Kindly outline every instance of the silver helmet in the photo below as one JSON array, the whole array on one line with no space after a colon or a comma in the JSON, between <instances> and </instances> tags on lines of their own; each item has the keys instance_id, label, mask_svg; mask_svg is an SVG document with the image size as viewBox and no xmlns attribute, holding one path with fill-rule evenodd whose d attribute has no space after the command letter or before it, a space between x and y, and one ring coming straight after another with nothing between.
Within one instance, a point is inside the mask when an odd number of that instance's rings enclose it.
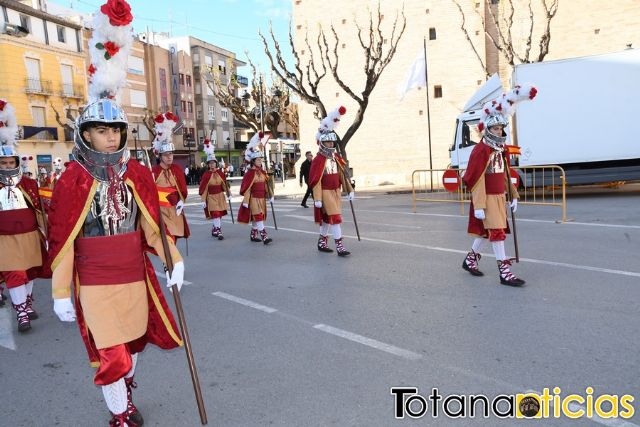
<instances>
[{"instance_id":1,"label":"silver helmet","mask_svg":"<svg viewBox=\"0 0 640 427\"><path fill-rule=\"evenodd\" d=\"M21 159L17 151L17 137L18 129L15 114L15 108L5 101L0 98L0 158L14 158L16 162L16 167L9 169L0 169L0 183L7 186L14 186L18 184L22 177Z\"/></svg>"},{"instance_id":2,"label":"silver helmet","mask_svg":"<svg viewBox=\"0 0 640 427\"><path fill-rule=\"evenodd\" d=\"M122 108L112 99L104 98L88 105L76 120L74 136L75 147L72 152L79 164L95 178L100 181L109 181L114 174L120 176L126 171L126 165L130 157L130 153L127 147L127 133L128 123L126 115ZM121 138L120 145L117 151L110 153L105 153L94 150L89 142L84 139L83 132L90 127L98 124L117 125L121 130Z\"/></svg>"},{"instance_id":3,"label":"silver helmet","mask_svg":"<svg viewBox=\"0 0 640 427\"><path fill-rule=\"evenodd\" d=\"M333 130L328 132L320 133L318 139L319 147L319 151L323 156L328 157L333 157L336 151L335 145L339 139L337 135ZM325 145L324 143L329 141L334 142L334 147L330 148Z\"/></svg>"},{"instance_id":4,"label":"silver helmet","mask_svg":"<svg viewBox=\"0 0 640 427\"><path fill-rule=\"evenodd\" d=\"M16 155L5 155L3 151L0 156L0 158L5 158L14 157L16 160L16 167L9 169L0 169L0 183L6 186L14 186L18 184L22 178L23 172L20 162L20 156Z\"/></svg>"}]
</instances>

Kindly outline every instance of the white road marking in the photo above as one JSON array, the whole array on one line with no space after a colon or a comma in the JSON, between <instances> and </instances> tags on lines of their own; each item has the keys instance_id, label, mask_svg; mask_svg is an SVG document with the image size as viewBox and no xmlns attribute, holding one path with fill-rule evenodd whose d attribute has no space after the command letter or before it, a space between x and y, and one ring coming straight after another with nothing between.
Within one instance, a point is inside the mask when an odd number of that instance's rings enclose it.
<instances>
[{"instance_id":1,"label":"white road marking","mask_svg":"<svg viewBox=\"0 0 640 427\"><path fill-rule=\"evenodd\" d=\"M546 265L564 267L572 269L591 271L603 273L621 275L633 277L640 277L640 272L627 271L603 268L591 266L557 262L527 258L520 258L520 262L527 262ZM382 243L405 246L410 247L430 250L460 254L467 254L467 250L463 250L419 244L415 243L403 242L375 238L361 237L361 240ZM289 228L279 227L278 230L317 235L317 231L313 231L301 230ZM357 239L357 236L347 235L343 235L343 237ZM482 253L486 257L494 257L494 254ZM273 228L271 225L266 228Z\"/></svg>"},{"instance_id":2,"label":"white road marking","mask_svg":"<svg viewBox=\"0 0 640 427\"><path fill-rule=\"evenodd\" d=\"M17 349L13 332L14 327L12 321L13 313L10 308L9 301L7 301L4 307L0 308L0 346L14 351Z\"/></svg>"},{"instance_id":3,"label":"white road marking","mask_svg":"<svg viewBox=\"0 0 640 427\"><path fill-rule=\"evenodd\" d=\"M156 275L159 277L166 278L166 275L162 272L158 272L160 271L155 270ZM188 286L188 285L192 285L193 283L189 281L185 280L183 281L183 285Z\"/></svg>"},{"instance_id":4,"label":"white road marking","mask_svg":"<svg viewBox=\"0 0 640 427\"><path fill-rule=\"evenodd\" d=\"M601 417L594 413L593 417L587 417L586 414L586 407L575 402L569 402L568 406L570 411L575 412L579 410L584 410L585 416L581 417L580 419L590 420L597 423L608 426L615 427L640 427L636 424L630 422L620 418L614 418L606 419ZM528 393L535 394L541 397L542 393L532 389L528 389L525 393ZM553 404L553 399L549 399L549 407L550 419L551 417L551 409L554 405Z\"/></svg>"},{"instance_id":5,"label":"white road marking","mask_svg":"<svg viewBox=\"0 0 640 427\"><path fill-rule=\"evenodd\" d=\"M278 310L273 308L262 305L248 300L231 295L223 292L214 292L213 295L236 303L249 307L271 314L277 312Z\"/></svg>"},{"instance_id":6,"label":"white road marking","mask_svg":"<svg viewBox=\"0 0 640 427\"><path fill-rule=\"evenodd\" d=\"M628 225L616 224L575 222L575 221L564 222L549 220L538 220L534 219L518 218L517 221L538 223L557 224L600 227L619 228L640 229L640 225ZM452 217L450 218L468 218L468 215L450 214L421 213L417 213L401 211L384 211L376 210L358 209L359 212L383 213L388 214L395 214L416 216Z\"/></svg>"},{"instance_id":7,"label":"white road marking","mask_svg":"<svg viewBox=\"0 0 640 427\"><path fill-rule=\"evenodd\" d=\"M290 320L296 321L312 327L323 332L336 336L385 352L411 360L418 360L422 358L420 354L407 350L370 338L347 331L322 324L314 324L304 319L288 314L267 306L222 292L213 292L212 295L255 309L265 312L269 314L276 313Z\"/></svg>"},{"instance_id":8,"label":"white road marking","mask_svg":"<svg viewBox=\"0 0 640 427\"><path fill-rule=\"evenodd\" d=\"M322 324L313 325L314 328L333 335L361 344L385 352L411 360L418 360L422 358L420 354L407 350L391 345L347 331Z\"/></svg>"},{"instance_id":9,"label":"white road marking","mask_svg":"<svg viewBox=\"0 0 640 427\"><path fill-rule=\"evenodd\" d=\"M307 221L312 222L314 221L314 217L312 216L293 215L283 215L285 216Z\"/></svg>"}]
</instances>

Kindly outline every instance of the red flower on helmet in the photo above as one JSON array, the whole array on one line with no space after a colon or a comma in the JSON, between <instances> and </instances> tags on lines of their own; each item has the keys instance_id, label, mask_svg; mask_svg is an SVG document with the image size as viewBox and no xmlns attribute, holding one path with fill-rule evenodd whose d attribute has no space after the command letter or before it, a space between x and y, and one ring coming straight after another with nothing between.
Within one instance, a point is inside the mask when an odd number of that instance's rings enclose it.
<instances>
[{"instance_id":1,"label":"red flower on helmet","mask_svg":"<svg viewBox=\"0 0 640 427\"><path fill-rule=\"evenodd\" d=\"M534 87L532 87L529 93L529 99L534 99L537 94L537 89Z\"/></svg>"},{"instance_id":2,"label":"red flower on helmet","mask_svg":"<svg viewBox=\"0 0 640 427\"><path fill-rule=\"evenodd\" d=\"M179 119L178 118L175 114L170 111L166 113L165 112L165 116L167 120L172 120L170 121L178 122Z\"/></svg>"},{"instance_id":3,"label":"red flower on helmet","mask_svg":"<svg viewBox=\"0 0 640 427\"><path fill-rule=\"evenodd\" d=\"M0 128L4 127L5 125L5 123L1 121L0 122Z\"/></svg>"},{"instance_id":4,"label":"red flower on helmet","mask_svg":"<svg viewBox=\"0 0 640 427\"><path fill-rule=\"evenodd\" d=\"M503 105L499 104L496 106L496 110L498 111L502 111L502 106Z\"/></svg>"},{"instance_id":5,"label":"red flower on helmet","mask_svg":"<svg viewBox=\"0 0 640 427\"><path fill-rule=\"evenodd\" d=\"M93 64L90 64L90 65L87 70L89 75L92 76L95 74L96 70L97 70Z\"/></svg>"},{"instance_id":6,"label":"red flower on helmet","mask_svg":"<svg viewBox=\"0 0 640 427\"><path fill-rule=\"evenodd\" d=\"M133 17L131 13L131 7L126 1L122 0L108 0L100 9L102 13L108 16L110 24L114 26L122 26L127 25L132 22Z\"/></svg>"},{"instance_id":7,"label":"red flower on helmet","mask_svg":"<svg viewBox=\"0 0 640 427\"><path fill-rule=\"evenodd\" d=\"M1 100L0 101L0 111L3 111L7 103L5 102L7 101Z\"/></svg>"},{"instance_id":8,"label":"red flower on helmet","mask_svg":"<svg viewBox=\"0 0 640 427\"><path fill-rule=\"evenodd\" d=\"M103 46L106 52L105 55L105 59L109 59L117 54L120 49L120 47L113 42L109 41L103 44Z\"/></svg>"},{"instance_id":9,"label":"red flower on helmet","mask_svg":"<svg viewBox=\"0 0 640 427\"><path fill-rule=\"evenodd\" d=\"M339 111L338 109L340 115L344 115L346 112L346 108L343 106L339 107Z\"/></svg>"},{"instance_id":10,"label":"red flower on helmet","mask_svg":"<svg viewBox=\"0 0 640 427\"><path fill-rule=\"evenodd\" d=\"M159 124L164 122L164 118L165 119L163 114L159 114L154 118L154 122Z\"/></svg>"},{"instance_id":11,"label":"red flower on helmet","mask_svg":"<svg viewBox=\"0 0 640 427\"><path fill-rule=\"evenodd\" d=\"M259 132L259 134L258 134L260 139L264 138L264 134L263 132Z\"/></svg>"}]
</instances>

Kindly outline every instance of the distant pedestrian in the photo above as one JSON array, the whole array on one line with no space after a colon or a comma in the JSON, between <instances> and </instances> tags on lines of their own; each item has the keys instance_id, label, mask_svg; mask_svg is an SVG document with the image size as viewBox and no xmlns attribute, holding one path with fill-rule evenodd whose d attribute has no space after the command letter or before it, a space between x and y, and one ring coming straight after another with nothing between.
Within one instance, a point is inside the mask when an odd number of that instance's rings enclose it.
<instances>
[{"instance_id":1,"label":"distant pedestrian","mask_svg":"<svg viewBox=\"0 0 640 427\"><path fill-rule=\"evenodd\" d=\"M308 208L308 205L306 203L309 196L312 195L312 188L308 185L309 177L309 173L311 165L311 162L313 158L311 151L307 151L305 154L306 159L302 163L300 169L300 176L299 181L301 188L303 179L307 187L305 194L302 200L301 204L304 208Z\"/></svg>"}]
</instances>

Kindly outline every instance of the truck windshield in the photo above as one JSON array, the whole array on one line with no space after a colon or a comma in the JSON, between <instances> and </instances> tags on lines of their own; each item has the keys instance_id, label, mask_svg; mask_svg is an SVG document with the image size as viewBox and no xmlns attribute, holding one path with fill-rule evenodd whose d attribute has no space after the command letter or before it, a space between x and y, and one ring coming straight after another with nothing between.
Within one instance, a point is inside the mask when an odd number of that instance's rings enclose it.
<instances>
[{"instance_id":1,"label":"truck windshield","mask_svg":"<svg viewBox=\"0 0 640 427\"><path fill-rule=\"evenodd\" d=\"M480 142L482 136L477 127L480 119L474 119L476 120L463 121L462 125L461 136L461 147L467 147L472 146Z\"/></svg>"}]
</instances>

